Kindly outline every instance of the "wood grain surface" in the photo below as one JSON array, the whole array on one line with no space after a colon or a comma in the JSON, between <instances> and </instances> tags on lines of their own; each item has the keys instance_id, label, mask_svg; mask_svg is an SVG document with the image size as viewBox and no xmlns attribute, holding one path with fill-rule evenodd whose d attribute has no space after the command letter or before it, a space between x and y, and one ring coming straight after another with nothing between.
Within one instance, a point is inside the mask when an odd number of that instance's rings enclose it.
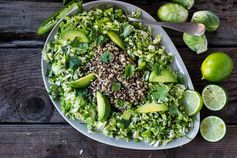
<instances>
[{"instance_id":1,"label":"wood grain surface","mask_svg":"<svg viewBox=\"0 0 237 158\"><path fill-rule=\"evenodd\" d=\"M60 0L55 1L51 0L50 1L46 0L37 1L33 0L18 1L14 0L0 0L0 40L3 42L14 45L20 40L28 40L33 41L32 44L44 44L38 41L44 41L46 37L40 37L35 34L36 30L40 23L55 11L63 6ZM237 39L236 41L237 33L237 0L196 0L195 6L191 9L190 14L191 18L192 13L198 10L204 10L208 9L216 13L220 17L221 21L221 25L217 32L213 33L208 33L208 41L210 45L221 46L230 46L237 45ZM157 19L157 8L168 0L127 0L125 1L136 5L142 8L148 12ZM176 45L184 45L182 38L182 34L174 31L168 30L169 35L171 35L172 39ZM88 3L88 0L84 1ZM18 44L19 45L25 45L23 44Z\"/></svg>"},{"instance_id":2,"label":"wood grain surface","mask_svg":"<svg viewBox=\"0 0 237 158\"><path fill-rule=\"evenodd\" d=\"M0 149L1 157L18 158L28 157L41 158L79 158L77 157L86 158L119 158L117 157L126 158L195 158L202 158L206 157L221 158L234 158L237 150L236 142L237 128L236 126L228 126L225 138L217 143L207 143L199 134L193 141L186 145L174 149L157 151L146 151L132 150L114 147L103 144L88 138L78 132L69 125L59 125L21 125L21 129L18 125L0 125Z\"/></svg>"},{"instance_id":3,"label":"wood grain surface","mask_svg":"<svg viewBox=\"0 0 237 158\"><path fill-rule=\"evenodd\" d=\"M237 0L196 0L194 6L190 11L190 19L193 12L206 9L214 12L221 18L221 25L217 32L213 33L207 33L209 48L208 52L198 55L188 49L184 44L182 40L182 34L171 30L166 29L176 46L186 65L192 79L195 89L201 92L205 85L210 84L206 81L201 80L200 66L205 57L212 52L217 51L223 51L230 55L234 61L235 67L233 74L226 80L219 84L225 88L229 94L229 102L225 108L218 112L212 112L204 107L201 112L201 118L211 115L217 115L224 119L227 124L227 134L224 139L217 143L208 143L199 135L190 143L181 147L169 150L157 151L141 151L124 149L110 146L94 141L84 136L68 125L56 110L50 100L43 84L40 64L41 56L41 52L46 36L40 37L36 35L36 30L42 21L63 5L61 0L0 0L0 158L75 158L79 157L88 158L111 158L118 157L125 158L129 157L142 158L230 158L237 157L237 65ZM125 0L125 1L136 5L144 9L157 19L157 8L162 4L168 2L168 0Z\"/></svg>"}]
</instances>

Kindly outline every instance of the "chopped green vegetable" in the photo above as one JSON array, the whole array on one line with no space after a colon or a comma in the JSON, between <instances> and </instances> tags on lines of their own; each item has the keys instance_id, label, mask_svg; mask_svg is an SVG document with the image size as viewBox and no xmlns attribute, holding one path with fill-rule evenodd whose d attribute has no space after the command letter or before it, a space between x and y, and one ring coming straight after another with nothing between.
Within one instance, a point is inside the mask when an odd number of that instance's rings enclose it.
<instances>
[{"instance_id":1,"label":"chopped green vegetable","mask_svg":"<svg viewBox=\"0 0 237 158\"><path fill-rule=\"evenodd\" d=\"M103 45L105 43L106 39L107 38L103 35L99 35L97 38L97 44L99 45Z\"/></svg>"},{"instance_id":2,"label":"chopped green vegetable","mask_svg":"<svg viewBox=\"0 0 237 158\"><path fill-rule=\"evenodd\" d=\"M126 24L123 31L122 36L125 37L129 36L134 30L134 27L132 25L128 24Z\"/></svg>"},{"instance_id":3,"label":"chopped green vegetable","mask_svg":"<svg viewBox=\"0 0 237 158\"><path fill-rule=\"evenodd\" d=\"M207 51L207 46L208 44L207 39L204 33L202 36L198 36L190 35L186 33L183 34L183 39L185 43L190 49L194 51L198 54L202 53L206 51Z\"/></svg>"},{"instance_id":4,"label":"chopped green vegetable","mask_svg":"<svg viewBox=\"0 0 237 158\"><path fill-rule=\"evenodd\" d=\"M123 42L119 35L118 36L117 32L113 31L108 31L107 34L112 41L117 45L124 50L125 50L125 47Z\"/></svg>"},{"instance_id":5,"label":"chopped green vegetable","mask_svg":"<svg viewBox=\"0 0 237 158\"><path fill-rule=\"evenodd\" d=\"M43 22L39 27L37 31L38 36L39 35L43 35L49 32L56 24L60 19L66 16L66 14L74 8L77 7L79 8L79 12L82 12L81 7L82 9L82 1L80 1L76 3L73 1L72 1L66 5L61 9L56 12Z\"/></svg>"},{"instance_id":6,"label":"chopped green vegetable","mask_svg":"<svg viewBox=\"0 0 237 158\"><path fill-rule=\"evenodd\" d=\"M95 74L93 73L91 73L87 75L78 79L79 80L72 81L68 83L69 85L75 88L83 88L88 86L91 82L92 81L95 79Z\"/></svg>"},{"instance_id":7,"label":"chopped green vegetable","mask_svg":"<svg viewBox=\"0 0 237 158\"><path fill-rule=\"evenodd\" d=\"M176 3L181 5L187 9L191 9L194 4L194 0L172 0L173 3Z\"/></svg>"},{"instance_id":8,"label":"chopped green vegetable","mask_svg":"<svg viewBox=\"0 0 237 158\"><path fill-rule=\"evenodd\" d=\"M114 82L112 86L112 90L115 92L119 91L121 88L121 83L117 82Z\"/></svg>"},{"instance_id":9,"label":"chopped green vegetable","mask_svg":"<svg viewBox=\"0 0 237 158\"><path fill-rule=\"evenodd\" d=\"M108 63L112 61L112 55L109 51L105 51L100 57L100 61L103 63Z\"/></svg>"},{"instance_id":10,"label":"chopped green vegetable","mask_svg":"<svg viewBox=\"0 0 237 158\"><path fill-rule=\"evenodd\" d=\"M158 9L158 16L161 21L168 22L185 22L187 20L188 16L188 10L186 9L182 6L178 4L172 3L167 3L163 5Z\"/></svg>"},{"instance_id":11,"label":"chopped green vegetable","mask_svg":"<svg viewBox=\"0 0 237 158\"><path fill-rule=\"evenodd\" d=\"M127 66L126 64L125 71L125 75L124 73L125 77L132 77L135 73L135 66L130 64L128 64Z\"/></svg>"},{"instance_id":12,"label":"chopped green vegetable","mask_svg":"<svg viewBox=\"0 0 237 158\"><path fill-rule=\"evenodd\" d=\"M194 13L191 21L194 23L201 23L205 25L206 31L211 32L213 32L217 30L220 24L220 20L218 16L215 14L213 12L204 10L205 11L198 11Z\"/></svg>"},{"instance_id":13,"label":"chopped green vegetable","mask_svg":"<svg viewBox=\"0 0 237 158\"><path fill-rule=\"evenodd\" d=\"M82 63L82 61L77 57L70 57L69 65L69 69L70 68L74 70L76 70Z\"/></svg>"}]
</instances>

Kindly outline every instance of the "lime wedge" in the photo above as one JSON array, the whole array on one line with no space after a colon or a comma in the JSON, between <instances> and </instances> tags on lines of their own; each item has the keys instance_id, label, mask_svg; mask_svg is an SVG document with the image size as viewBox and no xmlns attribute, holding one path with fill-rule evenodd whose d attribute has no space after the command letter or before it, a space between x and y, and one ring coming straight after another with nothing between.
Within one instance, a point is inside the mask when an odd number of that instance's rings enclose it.
<instances>
[{"instance_id":1,"label":"lime wedge","mask_svg":"<svg viewBox=\"0 0 237 158\"><path fill-rule=\"evenodd\" d=\"M204 139L210 142L216 142L220 140L225 136L226 130L226 126L224 122L221 118L214 116L210 116L208 117L207 117L201 122L200 131L201 134Z\"/></svg>"},{"instance_id":2,"label":"lime wedge","mask_svg":"<svg viewBox=\"0 0 237 158\"><path fill-rule=\"evenodd\" d=\"M227 95L224 89L219 86L215 85L209 85L207 86L203 89L202 96L205 106L209 109L215 111L220 110L226 105L227 101Z\"/></svg>"},{"instance_id":3,"label":"lime wedge","mask_svg":"<svg viewBox=\"0 0 237 158\"><path fill-rule=\"evenodd\" d=\"M203 105L203 102L201 96L197 91L191 90L186 90L183 94L182 103L185 107L185 109L186 113L190 116L192 116L198 113L201 109Z\"/></svg>"}]
</instances>

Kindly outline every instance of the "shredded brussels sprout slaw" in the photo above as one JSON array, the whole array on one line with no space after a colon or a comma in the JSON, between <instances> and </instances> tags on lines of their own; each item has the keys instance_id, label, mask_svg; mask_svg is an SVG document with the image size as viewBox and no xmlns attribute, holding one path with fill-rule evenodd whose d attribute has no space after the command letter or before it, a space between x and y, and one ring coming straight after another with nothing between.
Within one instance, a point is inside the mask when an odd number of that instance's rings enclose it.
<instances>
[{"instance_id":1,"label":"shredded brussels sprout slaw","mask_svg":"<svg viewBox=\"0 0 237 158\"><path fill-rule=\"evenodd\" d=\"M159 75L165 69L169 70L178 78L177 74L173 72L170 66L174 57L165 51L165 49L161 44L162 37L159 35L152 39L152 29L140 23L129 23L121 10L111 8L106 10L97 9L93 11L84 11L75 16L67 17L62 21L54 38L47 46L43 52L44 60L49 63L50 67L46 74L51 85L49 93L55 101L60 101L62 110L65 115L72 119L84 121L87 125L89 130L93 132L101 132L107 136L119 139L143 141L155 146L167 144L177 138L185 136L193 126L193 119L185 114L185 108L181 103L182 95L186 88L182 83L177 82L171 83L149 82L149 76L153 70ZM96 98L91 93L88 88L73 88L68 83L78 79L88 74L88 69L84 70L92 60L95 54L95 48L99 46L101 47L105 44L111 41L107 35L107 31L114 31L118 33L126 47L125 51L136 64L126 72L130 74L141 73L143 81L148 85L147 93L140 101L140 105L133 105L120 99L115 104L125 107L124 111L112 110L108 119L102 122L97 119L98 112ZM147 113L138 113L135 108L148 103L165 103L168 107L168 111L153 112ZM81 32L88 37L88 43L76 38L70 41L62 38L64 33L71 30L76 30ZM131 114L128 119L124 119L123 114L125 110L130 110ZM138 19L141 15L141 10L135 10L132 15ZM109 59L104 57L104 65Z\"/></svg>"}]
</instances>

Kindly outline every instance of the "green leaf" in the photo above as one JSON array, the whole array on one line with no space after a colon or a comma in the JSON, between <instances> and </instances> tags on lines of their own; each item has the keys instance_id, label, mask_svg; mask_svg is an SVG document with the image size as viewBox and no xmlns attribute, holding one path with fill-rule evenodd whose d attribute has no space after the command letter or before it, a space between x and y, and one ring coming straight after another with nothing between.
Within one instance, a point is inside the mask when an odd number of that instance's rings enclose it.
<instances>
[{"instance_id":1,"label":"green leaf","mask_svg":"<svg viewBox=\"0 0 237 158\"><path fill-rule=\"evenodd\" d=\"M62 51L65 55L67 53L68 49L68 47L67 46L63 46L62 49Z\"/></svg>"},{"instance_id":2,"label":"green leaf","mask_svg":"<svg viewBox=\"0 0 237 158\"><path fill-rule=\"evenodd\" d=\"M78 47L77 49L80 55L83 55L88 51L89 47L88 43L84 42L86 43L82 42L81 42Z\"/></svg>"},{"instance_id":3,"label":"green leaf","mask_svg":"<svg viewBox=\"0 0 237 158\"><path fill-rule=\"evenodd\" d=\"M152 92L151 95L153 98L153 99L161 101L164 101L166 98L168 94L169 88L165 85L161 85L157 86L157 87L156 91Z\"/></svg>"},{"instance_id":4,"label":"green leaf","mask_svg":"<svg viewBox=\"0 0 237 158\"><path fill-rule=\"evenodd\" d=\"M185 81L185 77L182 73L178 73L177 76L178 83L183 84L187 83Z\"/></svg>"},{"instance_id":5,"label":"green leaf","mask_svg":"<svg viewBox=\"0 0 237 158\"><path fill-rule=\"evenodd\" d=\"M153 70L157 76L161 74L161 70L162 70L160 65L156 63L155 65L154 63Z\"/></svg>"},{"instance_id":6,"label":"green leaf","mask_svg":"<svg viewBox=\"0 0 237 158\"><path fill-rule=\"evenodd\" d=\"M114 82L112 85L112 91L116 92L120 90L121 88L121 83L117 82Z\"/></svg>"},{"instance_id":7,"label":"green leaf","mask_svg":"<svg viewBox=\"0 0 237 158\"><path fill-rule=\"evenodd\" d=\"M82 61L77 57L73 57L75 56L71 57L70 56L69 67L70 68L74 70L78 68L80 66L81 66Z\"/></svg>"},{"instance_id":8,"label":"green leaf","mask_svg":"<svg viewBox=\"0 0 237 158\"><path fill-rule=\"evenodd\" d=\"M123 33L121 34L123 37L127 37L128 36L134 31L134 27L131 25L130 24L126 24L123 30Z\"/></svg>"},{"instance_id":9,"label":"green leaf","mask_svg":"<svg viewBox=\"0 0 237 158\"><path fill-rule=\"evenodd\" d=\"M100 57L100 61L103 63L108 63L112 61L112 55L109 51L105 51Z\"/></svg>"},{"instance_id":10,"label":"green leaf","mask_svg":"<svg viewBox=\"0 0 237 158\"><path fill-rule=\"evenodd\" d=\"M169 105L169 110L170 114L174 115L178 115L179 113L178 107L176 105L172 104Z\"/></svg>"},{"instance_id":11,"label":"green leaf","mask_svg":"<svg viewBox=\"0 0 237 158\"><path fill-rule=\"evenodd\" d=\"M125 105L125 101L121 99L116 99L115 102L115 104L119 107L123 108Z\"/></svg>"},{"instance_id":12,"label":"green leaf","mask_svg":"<svg viewBox=\"0 0 237 158\"><path fill-rule=\"evenodd\" d=\"M89 96L88 95L88 93L87 89L80 89L80 88L76 90L76 96L85 97Z\"/></svg>"},{"instance_id":13,"label":"green leaf","mask_svg":"<svg viewBox=\"0 0 237 158\"><path fill-rule=\"evenodd\" d=\"M97 38L97 45L103 45L104 44L106 40L106 36L102 35L99 35Z\"/></svg>"},{"instance_id":14,"label":"green leaf","mask_svg":"<svg viewBox=\"0 0 237 158\"><path fill-rule=\"evenodd\" d=\"M80 44L81 43L79 38L74 38L74 39L70 44L71 47L78 47Z\"/></svg>"},{"instance_id":15,"label":"green leaf","mask_svg":"<svg viewBox=\"0 0 237 158\"><path fill-rule=\"evenodd\" d=\"M125 71L125 77L132 77L135 73L135 66L130 64L128 64L127 66L126 64Z\"/></svg>"},{"instance_id":16,"label":"green leaf","mask_svg":"<svg viewBox=\"0 0 237 158\"><path fill-rule=\"evenodd\" d=\"M207 51L208 47L208 42L205 34L204 34L200 36L188 35L190 34L184 33L183 36L184 43L188 46L191 50L196 51L197 54L203 53L203 52Z\"/></svg>"}]
</instances>

